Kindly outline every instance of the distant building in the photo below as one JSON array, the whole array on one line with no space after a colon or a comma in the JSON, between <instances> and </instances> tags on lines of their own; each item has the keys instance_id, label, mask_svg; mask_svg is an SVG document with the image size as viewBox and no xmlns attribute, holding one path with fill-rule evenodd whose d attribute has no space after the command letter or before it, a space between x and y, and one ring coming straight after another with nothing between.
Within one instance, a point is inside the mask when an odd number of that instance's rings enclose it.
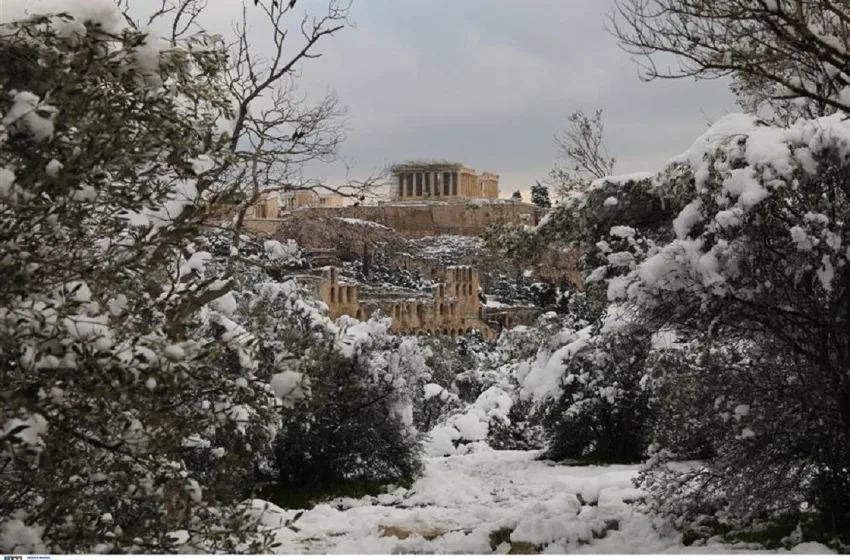
<instances>
[{"instance_id":1,"label":"distant building","mask_svg":"<svg viewBox=\"0 0 850 560\"><path fill-rule=\"evenodd\" d=\"M310 191L302 191L279 193L275 191L261 194L260 200L247 210L246 218L253 219L277 219L281 212L291 211L302 208L337 208L343 206L343 196L333 193L317 193Z\"/></svg>"},{"instance_id":2,"label":"distant building","mask_svg":"<svg viewBox=\"0 0 850 560\"><path fill-rule=\"evenodd\" d=\"M459 163L445 162L409 162L393 166L391 170L395 178L394 199L399 200L419 200L494 199L498 198L499 188L499 175L487 172L477 174L475 170Z\"/></svg>"},{"instance_id":3,"label":"distant building","mask_svg":"<svg viewBox=\"0 0 850 560\"><path fill-rule=\"evenodd\" d=\"M332 208L343 207L343 199L342 195L331 193L315 193L311 191L297 191L299 192L285 193L280 195L281 211L292 211L301 208L311 207Z\"/></svg>"}]
</instances>

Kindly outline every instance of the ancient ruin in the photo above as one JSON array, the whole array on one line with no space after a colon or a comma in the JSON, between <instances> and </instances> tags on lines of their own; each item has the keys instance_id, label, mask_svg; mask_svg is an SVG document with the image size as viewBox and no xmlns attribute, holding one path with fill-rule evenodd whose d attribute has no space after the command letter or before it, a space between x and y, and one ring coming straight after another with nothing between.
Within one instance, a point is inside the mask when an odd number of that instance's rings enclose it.
<instances>
[{"instance_id":1,"label":"ancient ruin","mask_svg":"<svg viewBox=\"0 0 850 560\"><path fill-rule=\"evenodd\" d=\"M519 225L536 225L545 211L535 205L503 199L486 200L478 199L452 202L430 201L400 201L383 203L375 205L345 206L337 208L304 208L294 213L304 218L316 219L339 218L359 220L380 224L394 230L405 238L414 238L443 235L482 236L491 224L504 222ZM258 220L246 221L246 227L257 233L274 233L276 224Z\"/></svg>"},{"instance_id":2,"label":"ancient ruin","mask_svg":"<svg viewBox=\"0 0 850 560\"><path fill-rule=\"evenodd\" d=\"M475 170L458 163L448 162L414 162L392 166L391 170L395 178L396 189L394 195L394 200L422 200L495 199L499 198L499 175L487 172L478 175Z\"/></svg>"},{"instance_id":3,"label":"ancient ruin","mask_svg":"<svg viewBox=\"0 0 850 560\"><path fill-rule=\"evenodd\" d=\"M434 286L432 294L376 293L361 296L360 285L340 282L338 270L333 266L325 269L321 279L314 284L315 293L328 305L332 319L346 315L361 320L368 320L376 311L392 319L392 331L401 334L442 336L457 336L478 330L485 339L494 339L496 332L484 323L482 309L479 299L478 271L466 266L450 267L445 270L445 281Z\"/></svg>"},{"instance_id":4,"label":"ancient ruin","mask_svg":"<svg viewBox=\"0 0 850 560\"><path fill-rule=\"evenodd\" d=\"M303 208L335 208L343 206L343 198L340 194L308 191L301 191L281 193L274 190L261 194L259 200L247 210L245 218L248 220L279 219L281 212L292 211Z\"/></svg>"}]
</instances>

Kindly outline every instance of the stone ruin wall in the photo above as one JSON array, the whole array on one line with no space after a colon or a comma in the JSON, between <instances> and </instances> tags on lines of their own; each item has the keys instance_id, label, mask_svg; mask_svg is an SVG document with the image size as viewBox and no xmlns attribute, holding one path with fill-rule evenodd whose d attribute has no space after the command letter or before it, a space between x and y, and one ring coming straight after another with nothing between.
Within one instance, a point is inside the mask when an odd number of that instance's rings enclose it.
<instances>
[{"instance_id":1,"label":"stone ruin wall","mask_svg":"<svg viewBox=\"0 0 850 560\"><path fill-rule=\"evenodd\" d=\"M393 229L404 237L413 238L440 235L482 236L489 225L499 222L518 224L536 225L542 215L541 209L531 204L519 203L478 204L424 204L420 205L390 204L375 206L350 206L339 208L307 208L296 211L303 217L329 218L334 217L351 218L378 223Z\"/></svg>"},{"instance_id":2,"label":"stone ruin wall","mask_svg":"<svg viewBox=\"0 0 850 560\"><path fill-rule=\"evenodd\" d=\"M478 295L478 272L470 267L449 267L445 271L445 282L437 285L431 299L374 298L360 299L359 285L339 283L338 270L329 267L324 273L322 282L316 288L318 296L329 306L331 319L346 315L362 320L367 320L377 311L392 319L391 331L400 334L457 336L478 329L487 340L495 337L495 332L481 320L481 308Z\"/></svg>"}]
</instances>

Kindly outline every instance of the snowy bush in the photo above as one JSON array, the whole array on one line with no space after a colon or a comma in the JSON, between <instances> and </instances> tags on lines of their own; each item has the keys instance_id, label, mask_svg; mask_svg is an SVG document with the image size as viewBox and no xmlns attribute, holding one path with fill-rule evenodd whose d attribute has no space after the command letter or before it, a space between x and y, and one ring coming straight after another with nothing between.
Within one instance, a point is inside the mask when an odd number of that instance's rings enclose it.
<instances>
[{"instance_id":1,"label":"snowy bush","mask_svg":"<svg viewBox=\"0 0 850 560\"><path fill-rule=\"evenodd\" d=\"M416 338L402 339L387 334L388 321L375 319L363 324L343 317L332 329L316 330L306 359L301 360L301 371L310 378L310 397L295 403L285 416L275 443L274 455L279 495L294 495L306 489L314 496L334 496L354 487L373 487L377 485L409 485L422 471L420 436L413 426L412 392L424 373L424 361L415 347Z\"/></svg>"},{"instance_id":2,"label":"snowy bush","mask_svg":"<svg viewBox=\"0 0 850 560\"><path fill-rule=\"evenodd\" d=\"M275 402L266 382L257 377L251 340L238 330L215 328L217 314L209 306L229 291L228 279L206 270L212 256L191 242L206 217L202 201L226 155L229 139L216 124L230 113L230 103L216 86L225 56L214 40L200 35L163 50L155 37L124 28L121 13L107 8L87 11L98 20L77 20L66 14L4 24L0 36L0 114L0 278L0 357L2 361L0 409L0 544L11 552L163 552L223 549L252 537L232 513L235 501L192 465L190 455L201 446L223 459L217 477L244 476L240 469L228 471L231 454L246 454L270 438L265 428L275 422Z\"/></svg>"},{"instance_id":3,"label":"snowy bush","mask_svg":"<svg viewBox=\"0 0 850 560\"><path fill-rule=\"evenodd\" d=\"M649 348L649 337L640 328L629 326L623 328L595 333L565 360L565 370L559 386L560 397L553 400L546 408L544 424L548 443L546 456L555 460L567 459L614 463L630 463L640 461L644 455L650 426L652 391L645 374L645 363Z\"/></svg>"},{"instance_id":4,"label":"snowy bush","mask_svg":"<svg viewBox=\"0 0 850 560\"><path fill-rule=\"evenodd\" d=\"M430 452L435 455L449 455L484 449L539 449L543 447L543 438L540 409L537 402L525 393L525 380L538 362L546 363L551 355L563 345L565 320L554 313L547 313L533 326L520 326L504 331L494 345L487 345L478 340L463 339L444 350L435 366L439 368L439 363L458 364L462 366L444 382L445 389L440 393L442 412L436 425L429 426L431 439Z\"/></svg>"},{"instance_id":5,"label":"snowy bush","mask_svg":"<svg viewBox=\"0 0 850 560\"><path fill-rule=\"evenodd\" d=\"M713 375L707 382L690 367L668 371L663 380L671 397L700 402L695 412L706 417L701 428L713 434L710 422L722 423L720 434L711 436L711 458L700 469L670 472L661 460L654 462L666 483L649 483L663 510L681 513L680 522L691 523L706 513L727 523L749 525L781 515L803 515L826 532L840 532L850 525L850 385L848 256L850 237L846 216L850 203L850 127L841 115L800 122L789 128L771 128L749 116L733 115L720 120L655 179L652 187L659 198L685 202L647 258L609 279L608 297L636 304L641 319L652 330L674 329L684 340L700 340L703 357L694 364ZM649 482L661 476L653 471L646 476ZM677 438L665 438L675 447ZM738 358L726 361L724 353Z\"/></svg>"}]
</instances>

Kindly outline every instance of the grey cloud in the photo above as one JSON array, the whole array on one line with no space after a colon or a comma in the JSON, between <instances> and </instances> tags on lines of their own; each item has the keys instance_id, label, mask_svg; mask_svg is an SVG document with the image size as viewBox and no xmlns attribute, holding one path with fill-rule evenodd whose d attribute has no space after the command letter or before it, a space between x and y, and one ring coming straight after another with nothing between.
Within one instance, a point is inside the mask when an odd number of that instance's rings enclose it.
<instances>
[{"instance_id":1,"label":"grey cloud","mask_svg":"<svg viewBox=\"0 0 850 560\"><path fill-rule=\"evenodd\" d=\"M605 110L607 141L611 152L620 158L618 171L653 170L684 149L703 131L707 122L735 109L733 97L723 83L675 81L644 83L638 78L637 67L604 29L613 0L354 0L352 15L357 27L344 30L318 47L324 56L304 63L299 87L314 100L333 88L349 110L347 139L340 154L357 162L356 173L369 174L396 160L424 157L438 157L463 161L474 168L502 174L502 192L507 194L545 177L555 160L552 138L575 108ZM233 0L211 0L206 22L215 31L226 33L241 4ZM310 169L330 181L343 181L342 165L321 165ZM317 13L325 9L327 0L298 0L297 9ZM262 42L263 27L255 22L255 37Z\"/></svg>"},{"instance_id":2,"label":"grey cloud","mask_svg":"<svg viewBox=\"0 0 850 560\"><path fill-rule=\"evenodd\" d=\"M717 82L641 82L635 65L604 29L610 0L408 0L359 0L353 8L358 27L340 35L313 68L305 68L304 86L314 92L331 85L350 108L350 132L342 154L353 157L366 172L392 161L412 157L445 157L502 174L503 194L521 188L546 175L555 160L552 138L574 109L603 109L606 115L607 139L611 152L620 156L619 171L652 170L683 149L704 129L707 122L735 109L734 101L725 84ZM325 168L321 170L334 179L335 168Z\"/></svg>"}]
</instances>

